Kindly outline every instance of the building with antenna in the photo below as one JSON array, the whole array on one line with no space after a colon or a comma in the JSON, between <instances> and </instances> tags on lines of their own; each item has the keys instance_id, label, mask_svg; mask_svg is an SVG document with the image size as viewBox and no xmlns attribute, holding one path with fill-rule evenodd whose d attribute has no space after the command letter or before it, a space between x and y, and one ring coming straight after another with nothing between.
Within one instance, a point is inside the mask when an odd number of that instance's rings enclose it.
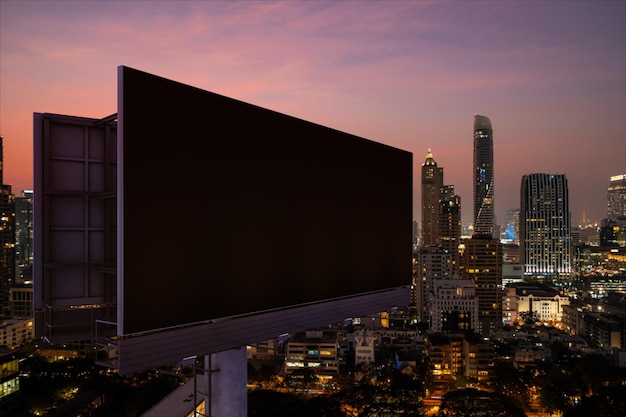
<instances>
[{"instance_id":1,"label":"building with antenna","mask_svg":"<svg viewBox=\"0 0 626 417\"><path fill-rule=\"evenodd\" d=\"M422 183L421 189L422 219L422 235L421 245L424 246L438 245L438 214L443 184L443 168L437 166L430 149L429 148L425 161L422 165L422 175L421 179Z\"/></svg>"}]
</instances>

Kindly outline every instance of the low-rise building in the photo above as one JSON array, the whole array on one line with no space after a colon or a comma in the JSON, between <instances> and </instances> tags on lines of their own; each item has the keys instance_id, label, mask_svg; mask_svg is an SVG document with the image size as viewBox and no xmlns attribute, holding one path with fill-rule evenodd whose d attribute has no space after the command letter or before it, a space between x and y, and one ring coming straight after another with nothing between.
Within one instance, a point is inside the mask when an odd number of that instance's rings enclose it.
<instances>
[{"instance_id":1,"label":"low-rise building","mask_svg":"<svg viewBox=\"0 0 626 417\"><path fill-rule=\"evenodd\" d=\"M508 310L503 311L504 317L506 317L512 322L517 321L523 313L532 313L539 320L545 322L556 322L562 320L563 310L563 306L569 305L569 297L561 294L557 290L540 283L534 283L525 282L523 283L515 283L507 285L503 305L506 305Z\"/></svg>"},{"instance_id":2,"label":"low-rise building","mask_svg":"<svg viewBox=\"0 0 626 417\"><path fill-rule=\"evenodd\" d=\"M269 360L276 359L278 355L279 349L275 339L266 340L258 342L253 345L247 345L247 356L248 360Z\"/></svg>"},{"instance_id":3,"label":"low-rise building","mask_svg":"<svg viewBox=\"0 0 626 417\"><path fill-rule=\"evenodd\" d=\"M34 331L33 318L28 319L21 319L23 320L13 319L0 321L0 346L4 346L10 349L15 349L19 347L23 344L33 340L34 336Z\"/></svg>"},{"instance_id":4,"label":"low-rise building","mask_svg":"<svg viewBox=\"0 0 626 417\"><path fill-rule=\"evenodd\" d=\"M599 313L586 313L584 317L585 338L598 348L611 347L621 349L626 347L625 328L626 330L626 315Z\"/></svg>"},{"instance_id":5,"label":"low-rise building","mask_svg":"<svg viewBox=\"0 0 626 417\"><path fill-rule=\"evenodd\" d=\"M325 375L338 373L339 367L339 350L338 335L336 330L328 329L322 330L311 330L301 333L294 334L287 343L286 352L285 369L285 373L289 374L298 369L301 369L306 367L315 369L316 373Z\"/></svg>"},{"instance_id":6,"label":"low-rise building","mask_svg":"<svg viewBox=\"0 0 626 417\"><path fill-rule=\"evenodd\" d=\"M495 360L495 350L493 344L481 338L476 338L465 337L463 342L464 374L467 378L472 378L476 380L480 386L485 387L490 383L493 376Z\"/></svg>"},{"instance_id":7,"label":"low-rise building","mask_svg":"<svg viewBox=\"0 0 626 417\"><path fill-rule=\"evenodd\" d=\"M428 332L424 339L426 355L429 356L428 369L431 380L428 389L430 390L429 395L436 397L441 396L447 392L450 385L463 370L463 336L458 334L451 335L442 333Z\"/></svg>"},{"instance_id":8,"label":"low-rise building","mask_svg":"<svg viewBox=\"0 0 626 417\"><path fill-rule=\"evenodd\" d=\"M589 310L582 302L574 301L569 304L562 307L562 321L564 325L564 329L569 333L573 335L579 335L584 334L584 314Z\"/></svg>"},{"instance_id":9,"label":"low-rise building","mask_svg":"<svg viewBox=\"0 0 626 417\"><path fill-rule=\"evenodd\" d=\"M537 362L549 359L551 354L551 352L549 348L543 344L539 343L520 343L514 351L513 360L514 366L519 369L522 369L529 366L534 366Z\"/></svg>"}]
</instances>

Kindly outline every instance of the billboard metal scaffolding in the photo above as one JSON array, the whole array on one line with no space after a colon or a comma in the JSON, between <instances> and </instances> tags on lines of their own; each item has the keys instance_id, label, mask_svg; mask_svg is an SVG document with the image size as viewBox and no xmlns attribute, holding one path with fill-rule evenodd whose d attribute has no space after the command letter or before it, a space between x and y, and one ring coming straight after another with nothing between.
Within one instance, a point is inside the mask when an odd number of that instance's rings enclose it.
<instances>
[{"instance_id":1,"label":"billboard metal scaffolding","mask_svg":"<svg viewBox=\"0 0 626 417\"><path fill-rule=\"evenodd\" d=\"M50 342L57 343L92 340L97 319L115 319L116 307L115 249L116 245L116 151L117 129L115 115L100 119L36 113L34 117L35 184L34 205L34 245L36 255L34 259L34 301L36 333Z\"/></svg>"}]
</instances>

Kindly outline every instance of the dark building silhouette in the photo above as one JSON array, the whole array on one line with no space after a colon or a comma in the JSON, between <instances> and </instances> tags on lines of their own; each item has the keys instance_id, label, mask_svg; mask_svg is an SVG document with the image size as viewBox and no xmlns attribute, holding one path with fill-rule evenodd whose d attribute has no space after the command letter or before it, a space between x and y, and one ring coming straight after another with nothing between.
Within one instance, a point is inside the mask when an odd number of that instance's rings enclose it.
<instances>
[{"instance_id":1,"label":"dark building silhouette","mask_svg":"<svg viewBox=\"0 0 626 417\"><path fill-rule=\"evenodd\" d=\"M461 242L461 201L460 196L455 195L446 196L439 202L438 219L439 243L441 247L451 255L452 269L453 276L459 277L460 259L459 246Z\"/></svg>"},{"instance_id":2,"label":"dark building silhouette","mask_svg":"<svg viewBox=\"0 0 626 417\"><path fill-rule=\"evenodd\" d=\"M16 262L15 255L15 214L14 197L11 190L11 186L4 184L3 175L3 138L0 136L0 315L9 316L10 312L9 296L11 288L15 281L15 269Z\"/></svg>"},{"instance_id":3,"label":"dark building silhouette","mask_svg":"<svg viewBox=\"0 0 626 417\"><path fill-rule=\"evenodd\" d=\"M607 218L602 220L599 232L600 246L603 247L626 247L626 215L614 218Z\"/></svg>"},{"instance_id":4,"label":"dark building silhouette","mask_svg":"<svg viewBox=\"0 0 626 417\"><path fill-rule=\"evenodd\" d=\"M16 259L19 261L32 261L33 256L32 239L32 233L33 209L32 205L33 201L33 192L29 190L23 190L20 196L15 196L15 214L16 224L15 228L16 232Z\"/></svg>"}]
</instances>

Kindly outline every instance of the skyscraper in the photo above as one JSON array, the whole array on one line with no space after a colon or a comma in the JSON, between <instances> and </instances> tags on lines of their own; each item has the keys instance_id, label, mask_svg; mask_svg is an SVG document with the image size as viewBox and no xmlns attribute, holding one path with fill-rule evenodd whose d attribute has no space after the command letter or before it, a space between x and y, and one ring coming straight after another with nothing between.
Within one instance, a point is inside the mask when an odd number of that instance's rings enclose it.
<instances>
[{"instance_id":1,"label":"skyscraper","mask_svg":"<svg viewBox=\"0 0 626 417\"><path fill-rule=\"evenodd\" d=\"M520 218L519 226L520 232L520 261L524 267L524 274L542 279L549 279L568 278L571 273L571 218L569 208L568 185L565 175L539 174L523 175L521 185Z\"/></svg>"},{"instance_id":2,"label":"skyscraper","mask_svg":"<svg viewBox=\"0 0 626 417\"><path fill-rule=\"evenodd\" d=\"M448 196L445 192L439 205L438 218L438 223L439 245L451 255L452 269L453 277L458 277L460 264L459 244L461 243L461 208L460 197L453 194ZM453 192L453 186L445 186L451 188Z\"/></svg>"},{"instance_id":3,"label":"skyscraper","mask_svg":"<svg viewBox=\"0 0 626 417\"><path fill-rule=\"evenodd\" d=\"M0 315L9 315L10 311L9 297L9 293L15 279L15 228L14 205L14 197L11 191L11 186L3 183L3 140L0 136Z\"/></svg>"},{"instance_id":4,"label":"skyscraper","mask_svg":"<svg viewBox=\"0 0 626 417\"><path fill-rule=\"evenodd\" d=\"M422 207L422 238L421 245L424 246L438 245L438 217L439 205L443 184L443 168L438 168L431 151L429 148L425 161L422 166L422 185L421 189L422 197L421 201Z\"/></svg>"},{"instance_id":5,"label":"skyscraper","mask_svg":"<svg viewBox=\"0 0 626 417\"><path fill-rule=\"evenodd\" d=\"M626 174L623 174L610 177L610 182L607 194L607 217L611 219L616 219L620 217L626 216Z\"/></svg>"},{"instance_id":6,"label":"skyscraper","mask_svg":"<svg viewBox=\"0 0 626 417\"><path fill-rule=\"evenodd\" d=\"M474 280L475 292L478 299L478 322L479 326L478 333L488 337L491 330L502 327L502 266L503 262L502 247L499 238L495 238L488 234L474 233L470 239L466 239L460 278Z\"/></svg>"},{"instance_id":7,"label":"skyscraper","mask_svg":"<svg viewBox=\"0 0 626 417\"><path fill-rule=\"evenodd\" d=\"M473 173L474 215L474 231L478 233L485 233L493 236L495 223L494 214L494 177L493 154L493 132L491 122L487 117L475 114L474 119Z\"/></svg>"},{"instance_id":8,"label":"skyscraper","mask_svg":"<svg viewBox=\"0 0 626 417\"><path fill-rule=\"evenodd\" d=\"M16 278L18 281L31 280L32 276L33 244L33 194L32 190L23 190L21 196L15 196L15 234L16 256L17 264L20 272Z\"/></svg>"},{"instance_id":9,"label":"skyscraper","mask_svg":"<svg viewBox=\"0 0 626 417\"><path fill-rule=\"evenodd\" d=\"M415 272L415 297L418 319L423 322L429 322L433 306L435 294L434 285L434 281L438 279L446 280L453 278L453 274L451 254L441 247L435 246L422 246L418 251L416 259Z\"/></svg>"}]
</instances>

